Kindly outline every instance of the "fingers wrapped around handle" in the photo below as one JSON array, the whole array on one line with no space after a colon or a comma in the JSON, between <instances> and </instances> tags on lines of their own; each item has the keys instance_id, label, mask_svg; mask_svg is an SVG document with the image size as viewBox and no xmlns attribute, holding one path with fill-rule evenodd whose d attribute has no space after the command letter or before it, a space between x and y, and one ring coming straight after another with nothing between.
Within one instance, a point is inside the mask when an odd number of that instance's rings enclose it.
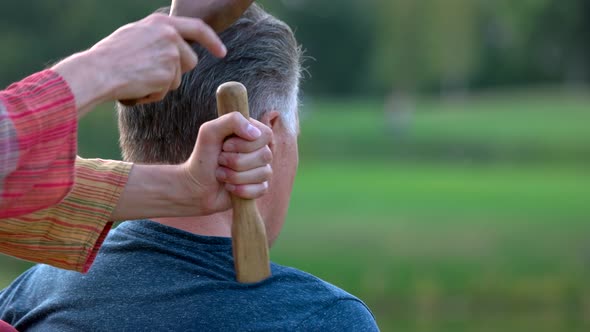
<instances>
[{"instance_id":1,"label":"fingers wrapped around handle","mask_svg":"<svg viewBox=\"0 0 590 332\"><path fill-rule=\"evenodd\" d=\"M244 283L250 283L262 281L270 276L270 266L268 250L268 244L265 227L254 200L244 199L232 195L233 212L232 235L233 254L237 281ZM249 112L247 90L241 83L235 82L229 82L221 85L217 91L217 107L219 116L233 112L238 112L249 119Z\"/></svg>"}]
</instances>

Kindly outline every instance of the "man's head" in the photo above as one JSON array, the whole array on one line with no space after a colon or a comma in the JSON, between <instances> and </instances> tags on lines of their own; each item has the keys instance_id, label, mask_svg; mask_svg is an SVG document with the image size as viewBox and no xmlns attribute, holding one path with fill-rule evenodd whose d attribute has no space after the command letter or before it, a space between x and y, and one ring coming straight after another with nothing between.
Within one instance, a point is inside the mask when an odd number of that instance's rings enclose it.
<instances>
[{"instance_id":1,"label":"man's head","mask_svg":"<svg viewBox=\"0 0 590 332\"><path fill-rule=\"evenodd\" d=\"M269 187L269 193L259 201L259 208L269 231L269 238L273 239L277 236L285 216L297 165L297 146L296 137L298 129L297 107L301 52L289 27L254 4L238 21L220 35L229 52L224 59L217 59L198 46L194 47L199 57L198 67L184 75L180 88L169 93L164 100L155 103L130 107L119 106L120 143L125 160L142 163L183 163L192 153L200 125L217 117L215 93L219 85L228 81L238 81L245 85L248 91L251 116L271 127L274 137L272 146L274 175Z\"/></svg>"}]
</instances>

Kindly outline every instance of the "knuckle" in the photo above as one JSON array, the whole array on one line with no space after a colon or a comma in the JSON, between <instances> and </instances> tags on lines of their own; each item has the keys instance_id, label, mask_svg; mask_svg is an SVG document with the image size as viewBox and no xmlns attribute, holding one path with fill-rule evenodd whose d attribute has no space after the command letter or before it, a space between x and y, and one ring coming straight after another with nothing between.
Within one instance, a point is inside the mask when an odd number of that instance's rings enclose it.
<instances>
[{"instance_id":1,"label":"knuckle","mask_svg":"<svg viewBox=\"0 0 590 332\"><path fill-rule=\"evenodd\" d=\"M226 181L230 183L237 183L239 179L239 178L236 172L230 169L226 169Z\"/></svg>"},{"instance_id":2,"label":"knuckle","mask_svg":"<svg viewBox=\"0 0 590 332\"><path fill-rule=\"evenodd\" d=\"M207 25L202 19L198 18L194 18L193 21L194 23L191 28L194 35L198 36L202 35L204 30L208 27Z\"/></svg>"},{"instance_id":3,"label":"knuckle","mask_svg":"<svg viewBox=\"0 0 590 332\"><path fill-rule=\"evenodd\" d=\"M169 85L173 74L171 70L167 70L163 68L157 72L154 76L154 81L160 86L162 86Z\"/></svg>"},{"instance_id":4,"label":"knuckle","mask_svg":"<svg viewBox=\"0 0 590 332\"><path fill-rule=\"evenodd\" d=\"M268 146L268 145L264 147L262 151L262 161L267 164L272 162L273 158L272 152Z\"/></svg>"},{"instance_id":5,"label":"knuckle","mask_svg":"<svg viewBox=\"0 0 590 332\"><path fill-rule=\"evenodd\" d=\"M261 129L261 131L265 137L267 137L269 140L272 139L273 133L271 129L268 126L264 125L263 125Z\"/></svg>"},{"instance_id":6,"label":"knuckle","mask_svg":"<svg viewBox=\"0 0 590 332\"><path fill-rule=\"evenodd\" d=\"M256 196L249 187L250 186L244 185L239 185L241 186L236 186L236 194L242 198L249 199L255 198Z\"/></svg>"},{"instance_id":7,"label":"knuckle","mask_svg":"<svg viewBox=\"0 0 590 332\"><path fill-rule=\"evenodd\" d=\"M161 13L155 13L150 15L149 15L146 20L147 21L151 23L163 23L167 17L167 16Z\"/></svg>"},{"instance_id":8,"label":"knuckle","mask_svg":"<svg viewBox=\"0 0 590 332\"><path fill-rule=\"evenodd\" d=\"M213 132L215 125L215 120L211 121L209 121L202 124L199 129L199 136L207 136L211 133Z\"/></svg>"},{"instance_id":9,"label":"knuckle","mask_svg":"<svg viewBox=\"0 0 590 332\"><path fill-rule=\"evenodd\" d=\"M248 198L250 197L246 197L247 191L244 185L236 185L233 193L243 198Z\"/></svg>"},{"instance_id":10,"label":"knuckle","mask_svg":"<svg viewBox=\"0 0 590 332\"><path fill-rule=\"evenodd\" d=\"M264 190L258 186L246 185L245 186L241 186L241 193L240 193L242 198L251 199L253 199L258 198L264 194L262 191Z\"/></svg>"},{"instance_id":11,"label":"knuckle","mask_svg":"<svg viewBox=\"0 0 590 332\"><path fill-rule=\"evenodd\" d=\"M183 63L187 70L192 68L196 65L198 61L198 57L194 51L189 46L183 54L182 52L181 56L183 60Z\"/></svg>"},{"instance_id":12,"label":"knuckle","mask_svg":"<svg viewBox=\"0 0 590 332\"><path fill-rule=\"evenodd\" d=\"M178 33L175 28L169 25L166 25L158 29L160 30L161 38L170 41L175 41L179 38Z\"/></svg>"},{"instance_id":13,"label":"knuckle","mask_svg":"<svg viewBox=\"0 0 590 332\"><path fill-rule=\"evenodd\" d=\"M194 25L195 29L202 29L205 24L205 22L200 18L193 18Z\"/></svg>"},{"instance_id":14,"label":"knuckle","mask_svg":"<svg viewBox=\"0 0 590 332\"><path fill-rule=\"evenodd\" d=\"M261 196L268 193L269 191L269 187L268 182L264 182L262 185L261 191L260 192Z\"/></svg>"},{"instance_id":15,"label":"knuckle","mask_svg":"<svg viewBox=\"0 0 590 332\"><path fill-rule=\"evenodd\" d=\"M227 162L227 166L231 168L236 170L239 169L241 163L240 160L239 155L233 153L229 153L226 160Z\"/></svg>"},{"instance_id":16,"label":"knuckle","mask_svg":"<svg viewBox=\"0 0 590 332\"><path fill-rule=\"evenodd\" d=\"M213 132L214 127L214 123L213 125L211 120L210 122L206 122L201 125L198 132L198 141L201 141L206 144L209 144L211 139L210 137Z\"/></svg>"},{"instance_id":17,"label":"knuckle","mask_svg":"<svg viewBox=\"0 0 590 332\"><path fill-rule=\"evenodd\" d=\"M175 63L180 61L180 52L177 47L172 47L167 51L166 55L167 59Z\"/></svg>"},{"instance_id":18,"label":"knuckle","mask_svg":"<svg viewBox=\"0 0 590 332\"><path fill-rule=\"evenodd\" d=\"M236 124L239 124L241 116L238 112L230 112L228 116L230 120L231 121Z\"/></svg>"},{"instance_id":19,"label":"knuckle","mask_svg":"<svg viewBox=\"0 0 590 332\"><path fill-rule=\"evenodd\" d=\"M265 177L266 178L270 178L272 176L273 172L272 167L270 165L266 165L263 170L263 174Z\"/></svg>"},{"instance_id":20,"label":"knuckle","mask_svg":"<svg viewBox=\"0 0 590 332\"><path fill-rule=\"evenodd\" d=\"M233 140L234 139L228 139L228 140L224 142L223 147L222 147L224 151L234 151L236 148L236 146Z\"/></svg>"},{"instance_id":21,"label":"knuckle","mask_svg":"<svg viewBox=\"0 0 590 332\"><path fill-rule=\"evenodd\" d=\"M153 15L155 20L158 22L167 22L169 19L169 15L167 15L163 13L154 13Z\"/></svg>"}]
</instances>

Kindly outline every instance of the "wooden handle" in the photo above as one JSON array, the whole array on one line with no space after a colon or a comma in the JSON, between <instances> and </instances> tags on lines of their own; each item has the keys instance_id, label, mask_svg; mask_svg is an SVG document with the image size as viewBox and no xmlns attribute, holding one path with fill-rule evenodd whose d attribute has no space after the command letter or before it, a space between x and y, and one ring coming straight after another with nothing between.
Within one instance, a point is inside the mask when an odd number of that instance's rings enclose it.
<instances>
[{"instance_id":1,"label":"wooden handle","mask_svg":"<svg viewBox=\"0 0 590 332\"><path fill-rule=\"evenodd\" d=\"M269 260L268 245L264 223L258 211L254 200L250 199L244 199L232 195L233 212L232 235L232 239L234 263L238 282L245 283L250 283L262 281L270 276L270 267ZM236 111L249 118L249 113L247 91L245 87L240 83L236 82L227 82L218 87L217 94L217 107L219 116Z\"/></svg>"},{"instance_id":2,"label":"wooden handle","mask_svg":"<svg viewBox=\"0 0 590 332\"><path fill-rule=\"evenodd\" d=\"M200 18L216 32L219 33L230 27L250 6L254 0L172 0L170 15L177 16Z\"/></svg>"},{"instance_id":3,"label":"wooden handle","mask_svg":"<svg viewBox=\"0 0 590 332\"><path fill-rule=\"evenodd\" d=\"M126 99L124 100L119 100L119 104L120 103L124 105L129 107L134 106L138 103L139 99Z\"/></svg>"}]
</instances>

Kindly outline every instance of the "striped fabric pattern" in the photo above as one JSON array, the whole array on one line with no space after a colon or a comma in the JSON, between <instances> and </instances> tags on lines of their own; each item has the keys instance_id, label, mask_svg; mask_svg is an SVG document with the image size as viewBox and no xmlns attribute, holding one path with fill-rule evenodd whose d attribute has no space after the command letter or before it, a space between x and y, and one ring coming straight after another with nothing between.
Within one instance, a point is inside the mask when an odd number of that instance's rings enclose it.
<instances>
[{"instance_id":1,"label":"striped fabric pattern","mask_svg":"<svg viewBox=\"0 0 590 332\"><path fill-rule=\"evenodd\" d=\"M87 272L112 224L109 219L126 183L132 164L118 161L111 161L96 159L87 159L77 158L76 163L76 182L71 193L58 205L22 217L0 220L0 252L29 261L49 264L60 268L82 272Z\"/></svg>"},{"instance_id":2,"label":"striped fabric pattern","mask_svg":"<svg viewBox=\"0 0 590 332\"><path fill-rule=\"evenodd\" d=\"M42 209L57 203L65 197L73 185L76 152L77 114L74 96L65 81L56 73L50 70L45 70L14 84L0 92L0 218L16 216Z\"/></svg>"},{"instance_id":3,"label":"striped fabric pattern","mask_svg":"<svg viewBox=\"0 0 590 332\"><path fill-rule=\"evenodd\" d=\"M9 116L8 112L2 103L0 103L0 179L4 179L10 175L11 173L15 171L18 165L18 143L16 131ZM2 192L4 181L0 181L0 193Z\"/></svg>"}]
</instances>

